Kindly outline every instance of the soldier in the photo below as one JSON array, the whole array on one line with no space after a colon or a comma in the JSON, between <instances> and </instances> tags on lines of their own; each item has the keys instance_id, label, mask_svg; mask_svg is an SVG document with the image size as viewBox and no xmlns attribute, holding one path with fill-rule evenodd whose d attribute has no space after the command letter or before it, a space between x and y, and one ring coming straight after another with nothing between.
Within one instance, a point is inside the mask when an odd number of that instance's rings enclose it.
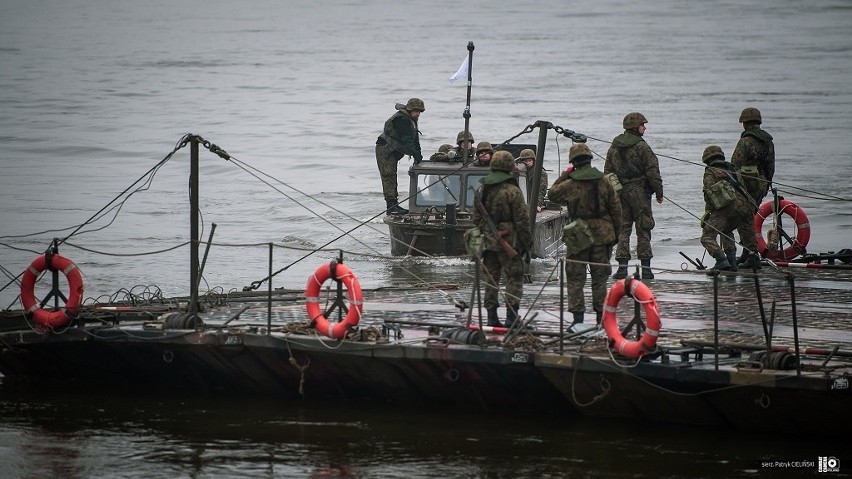
<instances>
[{"instance_id":1,"label":"soldier","mask_svg":"<svg viewBox=\"0 0 852 479\"><path fill-rule=\"evenodd\" d=\"M532 246L532 236L530 222L526 204L516 179L512 174L514 163L513 155L506 151L498 151L492 160L490 167L491 173L480 180L482 186L476 191L475 198L477 206L473 211L473 220L480 230L483 237L482 263L486 280L484 304L488 312L488 326L500 326L497 310L499 306L498 291L501 272L506 274L505 294L506 298L506 326L511 327L516 320L523 291L524 255ZM493 235L490 221L501 238ZM478 210L480 204L484 207L487 216ZM512 248L517 254L511 257Z\"/></svg>"},{"instance_id":2,"label":"soldier","mask_svg":"<svg viewBox=\"0 0 852 479\"><path fill-rule=\"evenodd\" d=\"M703 151L702 160L707 166L703 176L703 193L705 200L705 214L702 218L701 225L702 229L701 244L716 261L713 270L736 270L736 244L733 238L733 231L736 229L746 251L756 251L757 247L754 231L752 200L742 185L740 175L734 171L733 165L725 161L725 155L719 146L711 145ZM725 189L731 193L719 192ZM715 239L720 236L720 243Z\"/></svg>"},{"instance_id":3,"label":"soldier","mask_svg":"<svg viewBox=\"0 0 852 479\"><path fill-rule=\"evenodd\" d=\"M532 193L532 184L535 161L535 152L531 149L523 149L520 153L519 157L516 161L524 165L526 170L527 192ZM537 200L537 211L540 212L544 206L544 199L547 192L548 178L546 171L542 167Z\"/></svg>"},{"instance_id":4,"label":"soldier","mask_svg":"<svg viewBox=\"0 0 852 479\"><path fill-rule=\"evenodd\" d=\"M744 129L731 157L731 163L741 177L745 188L754 200L754 214L766 195L771 185L775 170L775 155L773 139L771 135L760 128L762 122L761 113L757 108L747 107L741 113L739 120ZM749 257L749 251L745 250L738 260L740 264L746 262Z\"/></svg>"},{"instance_id":5,"label":"soldier","mask_svg":"<svg viewBox=\"0 0 852 479\"><path fill-rule=\"evenodd\" d=\"M651 230L655 227L650 197L655 194L657 203L663 203L663 186L657 158L650 147L643 139L647 121L642 113L632 112L626 115L623 120L624 133L615 137L607 153L604 170L604 174L615 173L622 186L620 197L622 212L622 223L615 257L620 266L612 278L621 279L627 276L627 264L630 258L630 238L634 223L636 227L637 255L642 263L642 279L653 279L654 275L650 267L650 261L653 256L651 245Z\"/></svg>"},{"instance_id":6,"label":"soldier","mask_svg":"<svg viewBox=\"0 0 852 479\"><path fill-rule=\"evenodd\" d=\"M425 109L423 101L417 98L411 98L405 105L398 103L394 106L397 111L385 122L382 134L378 138L376 142L376 157L382 183L382 187L387 209L387 214L407 214L408 210L399 205L398 200L397 163L403 156L408 155L413 156L415 165L423 159L419 139L418 121L421 114Z\"/></svg>"},{"instance_id":7,"label":"soldier","mask_svg":"<svg viewBox=\"0 0 852 479\"><path fill-rule=\"evenodd\" d=\"M456 147L452 147L449 151L443 152L439 151L435 153L430 157L430 161L459 162L463 160L465 147L467 150L467 162L473 161L474 157L474 147L473 149L474 138L471 132L460 131L457 136Z\"/></svg>"},{"instance_id":8,"label":"soldier","mask_svg":"<svg viewBox=\"0 0 852 479\"><path fill-rule=\"evenodd\" d=\"M482 141L477 144L476 150L476 162L474 163L476 166L489 167L492 160L493 150L492 145L486 141Z\"/></svg>"},{"instance_id":9,"label":"soldier","mask_svg":"<svg viewBox=\"0 0 852 479\"><path fill-rule=\"evenodd\" d=\"M612 271L610 260L613 246L617 243L622 223L622 212L621 203L613 187L601 171L591 166L592 152L584 143L576 143L569 149L569 161L574 167L573 171L567 171L558 178L550 190L549 196L552 201L566 205L572 222L579 219L586 223L591 237L589 246L576 252L572 251L572 245L566 244L566 257L569 261L565 264L566 286L569 308L573 316L573 324L580 324L584 321L585 306L583 289L586 281L586 263L590 269L593 310L596 314L596 322L600 324L605 300L607 279Z\"/></svg>"}]
</instances>

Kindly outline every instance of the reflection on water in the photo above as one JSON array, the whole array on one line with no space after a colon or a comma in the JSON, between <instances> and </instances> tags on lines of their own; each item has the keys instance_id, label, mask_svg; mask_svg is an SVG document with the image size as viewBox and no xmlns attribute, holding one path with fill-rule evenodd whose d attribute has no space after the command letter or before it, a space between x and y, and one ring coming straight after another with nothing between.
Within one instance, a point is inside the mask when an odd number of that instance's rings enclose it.
<instances>
[{"instance_id":1,"label":"reflection on water","mask_svg":"<svg viewBox=\"0 0 852 479\"><path fill-rule=\"evenodd\" d=\"M0 393L0 448L2 477L341 477L364 478L389 477L432 478L461 477L614 477L618 478L763 477L762 461L815 461L818 456L841 456L842 450L835 441L810 438L805 442L781 436L751 435L731 431L590 420L567 415L542 417L534 411L485 412L433 406L426 410L372 403L247 400L184 397L94 396L56 392L47 398L6 391ZM799 478L816 470L802 468Z\"/></svg>"}]
</instances>

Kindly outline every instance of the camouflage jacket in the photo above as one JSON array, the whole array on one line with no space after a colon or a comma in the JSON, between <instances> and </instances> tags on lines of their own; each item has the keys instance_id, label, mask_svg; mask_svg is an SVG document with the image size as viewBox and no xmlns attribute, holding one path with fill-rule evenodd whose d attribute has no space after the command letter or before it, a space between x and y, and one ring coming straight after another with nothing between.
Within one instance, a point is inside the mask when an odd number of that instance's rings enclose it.
<instances>
[{"instance_id":1,"label":"camouflage jacket","mask_svg":"<svg viewBox=\"0 0 852 479\"><path fill-rule=\"evenodd\" d=\"M549 197L551 201L566 205L571 219L584 219L587 223L594 239L593 244L609 246L617 243L620 231L622 211L620 201L610 182L604 178L604 174L590 165L583 165L569 173L563 173L549 190Z\"/></svg>"},{"instance_id":2,"label":"camouflage jacket","mask_svg":"<svg viewBox=\"0 0 852 479\"><path fill-rule=\"evenodd\" d=\"M739 140L731 157L731 163L737 171L741 171L747 175L754 176L762 175L768 182L773 180L775 169L775 155L773 139L771 135L758 127L743 131ZM757 167L757 174L753 171L749 172L747 167Z\"/></svg>"},{"instance_id":3,"label":"camouflage jacket","mask_svg":"<svg viewBox=\"0 0 852 479\"><path fill-rule=\"evenodd\" d=\"M639 134L631 130L625 130L625 132L614 139L607 153L604 168L604 174L615 173L621 183L623 188L628 190L639 187L644 187L649 195L653 193L659 198L663 198L663 186L657 158L650 147Z\"/></svg>"},{"instance_id":4,"label":"camouflage jacket","mask_svg":"<svg viewBox=\"0 0 852 479\"><path fill-rule=\"evenodd\" d=\"M462 162L463 153L462 149L458 147L452 147L447 154L439 151L430 156L430 161L445 162ZM474 161L475 152L475 148L469 149L467 158L468 162Z\"/></svg>"},{"instance_id":5,"label":"camouflage jacket","mask_svg":"<svg viewBox=\"0 0 852 479\"><path fill-rule=\"evenodd\" d=\"M737 193L737 200L733 203L719 210L718 213L727 216L740 212L748 215L751 211L751 198L742 185L742 179L739 173L737 173L731 163L726 162L720 159L720 160L710 163L705 169L703 177L703 188L705 204L705 211L712 212L716 211L706 192L707 189L719 181L731 181L731 184ZM735 185L735 181L739 186Z\"/></svg>"},{"instance_id":6,"label":"camouflage jacket","mask_svg":"<svg viewBox=\"0 0 852 479\"><path fill-rule=\"evenodd\" d=\"M397 159L400 159L406 155L422 158L421 148L419 140L419 132L417 128L417 123L405 110L399 110L386 120L382 134L377 139L377 144L386 144L399 155Z\"/></svg>"},{"instance_id":7,"label":"camouflage jacket","mask_svg":"<svg viewBox=\"0 0 852 479\"><path fill-rule=\"evenodd\" d=\"M544 206L544 199L547 192L548 180L548 176L546 171L542 168L539 187L538 196L537 206L542 207ZM526 182L527 180L527 188L528 194L532 194L532 179L533 181L532 171L527 171Z\"/></svg>"},{"instance_id":8,"label":"camouflage jacket","mask_svg":"<svg viewBox=\"0 0 852 479\"><path fill-rule=\"evenodd\" d=\"M476 201L481 201L499 232L506 232L502 237L519 252L530 250L533 242L528 209L523 197L523 193L517 185L517 179L505 172L495 172L479 180L483 183L476 191ZM478 208L473 209L473 221L478 227L483 237L483 246L485 250L500 251L500 246L487 225L486 220L480 213Z\"/></svg>"}]
</instances>

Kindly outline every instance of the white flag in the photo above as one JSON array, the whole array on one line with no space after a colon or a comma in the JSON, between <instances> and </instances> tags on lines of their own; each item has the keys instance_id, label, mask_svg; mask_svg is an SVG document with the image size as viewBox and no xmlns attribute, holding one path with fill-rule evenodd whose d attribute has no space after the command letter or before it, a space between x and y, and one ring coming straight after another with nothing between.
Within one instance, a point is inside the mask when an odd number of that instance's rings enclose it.
<instances>
[{"instance_id":1,"label":"white flag","mask_svg":"<svg viewBox=\"0 0 852 479\"><path fill-rule=\"evenodd\" d=\"M468 74L469 57L470 53L468 53L458 70L458 71L449 78L449 83L452 84L458 80L463 78L467 78Z\"/></svg>"}]
</instances>

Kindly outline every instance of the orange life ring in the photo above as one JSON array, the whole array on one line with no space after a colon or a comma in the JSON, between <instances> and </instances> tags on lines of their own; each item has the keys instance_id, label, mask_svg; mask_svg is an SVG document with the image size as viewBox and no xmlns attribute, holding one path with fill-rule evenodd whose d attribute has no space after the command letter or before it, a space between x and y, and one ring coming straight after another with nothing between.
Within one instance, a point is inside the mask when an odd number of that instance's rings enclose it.
<instances>
[{"instance_id":1,"label":"orange life ring","mask_svg":"<svg viewBox=\"0 0 852 479\"><path fill-rule=\"evenodd\" d=\"M784 213L793 218L796 224L797 230L793 243L782 251L771 251L767 249L767 243L763 236L762 231L764 220L772 214L773 210L773 201L768 201L762 204L755 215L754 220L755 224L754 228L758 252L765 257L773 260L777 259L784 260L792 259L805 252L805 248L808 243L810 236L810 226L808 217L803 209L787 199L780 199L778 203L779 214Z\"/></svg>"},{"instance_id":2,"label":"orange life ring","mask_svg":"<svg viewBox=\"0 0 852 479\"><path fill-rule=\"evenodd\" d=\"M350 329L356 327L359 323L363 307L363 295L359 281L348 266L333 261L317 268L308 280L305 292L307 313L316 330L321 333L333 339L342 339ZM319 295L322 285L330 278L343 283L346 287L349 300L349 306L347 314L343 320L335 323L328 320L320 310ZM332 277L332 268L335 272Z\"/></svg>"},{"instance_id":3,"label":"orange life ring","mask_svg":"<svg viewBox=\"0 0 852 479\"><path fill-rule=\"evenodd\" d=\"M637 359L655 349L658 335L661 328L661 321L656 301L649 287L640 281L630 278L629 287L627 283L628 279L619 280L611 287L606 295L602 320L602 324L616 351L623 356L632 359ZM627 293L627 287L630 291L630 295L643 304L646 317L646 329L638 341L629 341L624 338L616 321L616 313L619 302Z\"/></svg>"},{"instance_id":4,"label":"orange life ring","mask_svg":"<svg viewBox=\"0 0 852 479\"><path fill-rule=\"evenodd\" d=\"M77 313L82 302L84 289L82 277L80 270L72 261L58 254L52 254L49 269L62 272L68 281L70 292L63 308L51 311L46 310L39 306L34 290L36 281L40 273L48 269L47 254L36 257L24 272L21 284L21 303L26 313L31 313L36 324L43 327L58 328L66 326Z\"/></svg>"}]
</instances>

